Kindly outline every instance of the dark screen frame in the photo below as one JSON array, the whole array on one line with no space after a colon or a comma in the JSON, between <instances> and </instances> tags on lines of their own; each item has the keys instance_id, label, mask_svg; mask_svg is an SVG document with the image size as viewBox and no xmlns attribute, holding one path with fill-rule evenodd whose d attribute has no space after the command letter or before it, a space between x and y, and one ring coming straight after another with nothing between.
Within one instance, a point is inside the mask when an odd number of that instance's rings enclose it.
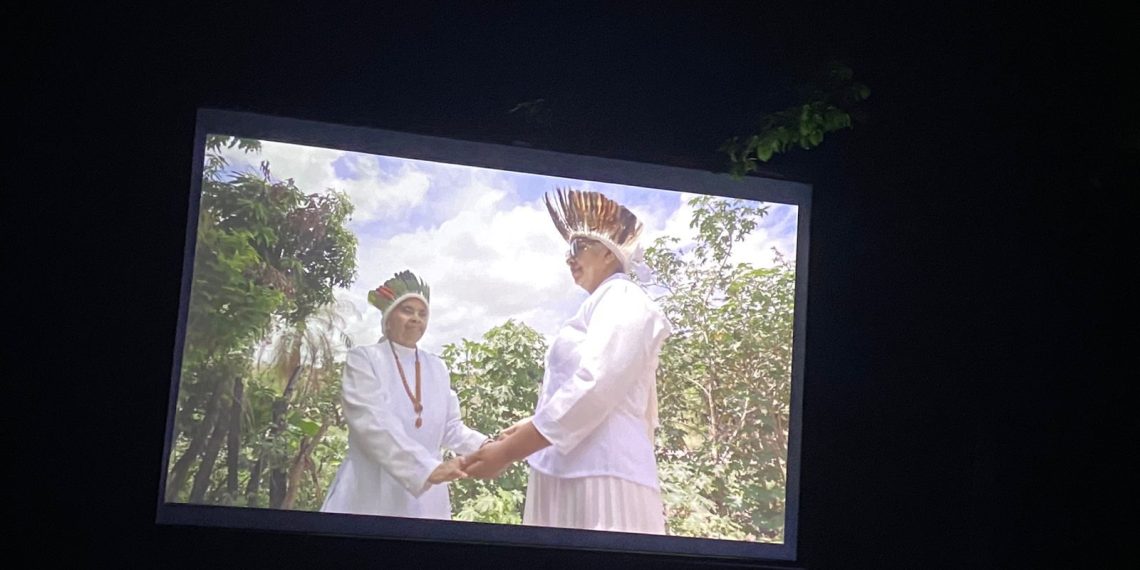
<instances>
[{"instance_id":1,"label":"dark screen frame","mask_svg":"<svg viewBox=\"0 0 1140 570\"><path fill-rule=\"evenodd\" d=\"M199 109L197 114L180 299L156 517L157 525L199 526L326 535L515 546L567 548L599 551L781 561L796 560L800 481L801 407L805 358L811 198L812 186L802 182L759 177L733 178L727 174L508 146L216 109ZM169 503L164 500L178 393L193 266L206 138L211 133L396 157L542 175L794 205L798 206L793 347L784 540L782 544L467 522Z\"/></svg>"}]
</instances>

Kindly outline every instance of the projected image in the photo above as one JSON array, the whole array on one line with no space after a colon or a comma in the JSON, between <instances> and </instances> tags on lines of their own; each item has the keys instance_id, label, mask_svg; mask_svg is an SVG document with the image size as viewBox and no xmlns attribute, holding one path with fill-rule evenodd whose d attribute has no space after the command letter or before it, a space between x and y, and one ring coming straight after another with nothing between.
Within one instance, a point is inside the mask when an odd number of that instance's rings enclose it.
<instances>
[{"instance_id":1,"label":"projected image","mask_svg":"<svg viewBox=\"0 0 1140 570\"><path fill-rule=\"evenodd\" d=\"M165 490L166 502L502 523L777 543L784 542L798 207L343 151L208 134L178 391Z\"/></svg>"}]
</instances>

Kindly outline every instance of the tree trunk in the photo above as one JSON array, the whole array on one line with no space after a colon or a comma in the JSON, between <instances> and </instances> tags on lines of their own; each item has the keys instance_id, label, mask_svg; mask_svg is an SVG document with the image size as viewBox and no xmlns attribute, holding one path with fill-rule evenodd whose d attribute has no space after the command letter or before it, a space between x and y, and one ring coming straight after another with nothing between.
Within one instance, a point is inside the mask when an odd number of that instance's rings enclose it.
<instances>
[{"instance_id":1,"label":"tree trunk","mask_svg":"<svg viewBox=\"0 0 1140 570\"><path fill-rule=\"evenodd\" d=\"M195 475L189 499L191 503L201 502L210 484L212 474L226 434L229 430L228 419L230 407L223 407L219 412L215 427L206 445L201 462Z\"/></svg>"},{"instance_id":2,"label":"tree trunk","mask_svg":"<svg viewBox=\"0 0 1140 570\"><path fill-rule=\"evenodd\" d=\"M281 508L292 509L298 493L302 476L306 465L310 462L310 457L315 448L322 440L329 426L328 420L325 420L320 427L318 433L312 438L303 438L298 454L288 472L287 489Z\"/></svg>"},{"instance_id":3,"label":"tree trunk","mask_svg":"<svg viewBox=\"0 0 1140 570\"><path fill-rule=\"evenodd\" d=\"M316 462L309 461L308 468L314 487L315 495L320 497L325 495L320 486L319 474Z\"/></svg>"},{"instance_id":4,"label":"tree trunk","mask_svg":"<svg viewBox=\"0 0 1140 570\"><path fill-rule=\"evenodd\" d=\"M709 390L706 392L707 396L706 400L709 420L709 439L713 456L719 461L720 457L720 447L719 442L720 432L718 428L717 415L717 411L713 394L712 382L710 382Z\"/></svg>"},{"instance_id":5,"label":"tree trunk","mask_svg":"<svg viewBox=\"0 0 1140 570\"><path fill-rule=\"evenodd\" d=\"M241 441L241 425L244 385L241 377L235 378L233 392L233 401L230 413L227 446L227 491L231 501L237 497L239 485L239 464Z\"/></svg>"},{"instance_id":6,"label":"tree trunk","mask_svg":"<svg viewBox=\"0 0 1140 570\"><path fill-rule=\"evenodd\" d=\"M251 468L250 477L246 490L246 506L255 508L259 506L259 498L261 474L263 461L260 456Z\"/></svg>"},{"instance_id":7,"label":"tree trunk","mask_svg":"<svg viewBox=\"0 0 1140 570\"><path fill-rule=\"evenodd\" d=\"M269 494L269 508L280 508L284 498L287 480L284 470L278 467L273 467L268 474ZM284 428L284 414L288 403L282 398L273 403L273 417L270 440L275 442L280 436ZM276 459L271 465L277 464Z\"/></svg>"},{"instance_id":8,"label":"tree trunk","mask_svg":"<svg viewBox=\"0 0 1140 570\"><path fill-rule=\"evenodd\" d=\"M212 392L206 406L203 419L194 429L189 446L180 458L175 462L167 479L165 497L166 501L171 502L177 497L177 493L183 488L189 475L189 470L194 461L199 457L206 442L207 435L213 430L213 424L216 418L216 411L220 401L221 390L217 386ZM185 413L192 413L191 409Z\"/></svg>"},{"instance_id":9,"label":"tree trunk","mask_svg":"<svg viewBox=\"0 0 1140 570\"><path fill-rule=\"evenodd\" d=\"M206 396L200 394L191 397L177 414L186 414L191 413L195 410L208 403ZM190 438L194 435L197 425L192 425L188 430L180 430L172 434L172 442L183 436Z\"/></svg>"},{"instance_id":10,"label":"tree trunk","mask_svg":"<svg viewBox=\"0 0 1140 570\"><path fill-rule=\"evenodd\" d=\"M288 408L289 399L302 368L298 365L291 374L281 398L274 402L273 407L271 434L272 439L279 438L285 427L285 414ZM281 508L287 491L288 481L287 473L283 468L275 466L270 472L269 479L270 508Z\"/></svg>"}]
</instances>

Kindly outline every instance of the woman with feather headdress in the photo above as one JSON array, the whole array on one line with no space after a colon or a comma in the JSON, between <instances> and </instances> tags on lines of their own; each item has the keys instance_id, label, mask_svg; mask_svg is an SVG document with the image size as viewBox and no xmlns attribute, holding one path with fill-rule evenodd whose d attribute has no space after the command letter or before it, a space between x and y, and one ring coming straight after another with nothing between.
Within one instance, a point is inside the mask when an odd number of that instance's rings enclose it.
<instances>
[{"instance_id":1,"label":"woman with feather headdress","mask_svg":"<svg viewBox=\"0 0 1140 570\"><path fill-rule=\"evenodd\" d=\"M416 347L425 332L429 315L430 287L409 271L402 271L368 294L368 302L381 311L384 335L377 344L354 347L347 354L342 381L343 410L349 429L349 450L329 490L321 511L422 518L451 519L451 510L446 482L465 476L460 456L445 462L441 458L441 447L462 455L477 450L489 438L463 424L456 392L451 389L449 372L440 358Z\"/></svg>"},{"instance_id":2,"label":"woman with feather headdress","mask_svg":"<svg viewBox=\"0 0 1140 570\"><path fill-rule=\"evenodd\" d=\"M517 423L465 460L465 471L472 477L493 478L512 462L527 458L530 468L523 522L530 525L664 534L665 520L653 443L657 419L656 372L660 348L672 330L664 314L641 287L628 278L629 271L645 271L639 239L643 227L633 213L598 192L560 191L546 197L546 206L560 234L570 245L565 261L576 284L590 293L574 316L564 323L546 356L544 379L534 416Z\"/></svg>"}]
</instances>

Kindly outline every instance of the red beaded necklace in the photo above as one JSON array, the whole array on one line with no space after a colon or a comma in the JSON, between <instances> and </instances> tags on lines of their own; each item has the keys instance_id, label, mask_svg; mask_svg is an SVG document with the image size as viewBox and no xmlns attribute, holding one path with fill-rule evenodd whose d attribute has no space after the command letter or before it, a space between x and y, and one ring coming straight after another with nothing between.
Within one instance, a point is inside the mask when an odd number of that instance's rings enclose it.
<instances>
[{"instance_id":1,"label":"red beaded necklace","mask_svg":"<svg viewBox=\"0 0 1140 570\"><path fill-rule=\"evenodd\" d=\"M389 344L401 379L406 393L413 404L414 410L416 414L415 427L419 429L422 425L422 414L423 406L421 402L421 367L418 352L418 346L415 350L415 390L414 394L410 388L404 371L391 339L389 339Z\"/></svg>"}]
</instances>

